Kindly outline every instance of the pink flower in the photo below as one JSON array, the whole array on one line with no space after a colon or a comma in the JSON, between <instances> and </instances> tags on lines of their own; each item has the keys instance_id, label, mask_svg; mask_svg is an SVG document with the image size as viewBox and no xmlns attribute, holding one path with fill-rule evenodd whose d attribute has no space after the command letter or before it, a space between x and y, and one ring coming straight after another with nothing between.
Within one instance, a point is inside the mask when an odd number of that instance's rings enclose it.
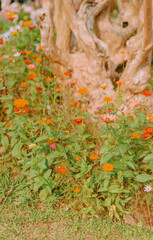
<instances>
[{"instance_id":1,"label":"pink flower","mask_svg":"<svg viewBox=\"0 0 153 240\"><path fill-rule=\"evenodd\" d=\"M55 143L51 143L50 146L51 149L55 149L56 148L56 144Z\"/></svg>"},{"instance_id":2,"label":"pink flower","mask_svg":"<svg viewBox=\"0 0 153 240\"><path fill-rule=\"evenodd\" d=\"M0 77L0 84L3 80L2 77L1 79Z\"/></svg>"},{"instance_id":3,"label":"pink flower","mask_svg":"<svg viewBox=\"0 0 153 240\"><path fill-rule=\"evenodd\" d=\"M116 120L116 116L112 114L107 113L102 115L101 114L101 118L105 123L114 122Z\"/></svg>"},{"instance_id":4,"label":"pink flower","mask_svg":"<svg viewBox=\"0 0 153 240\"><path fill-rule=\"evenodd\" d=\"M77 81L76 80L72 80L69 82L73 85L77 83Z\"/></svg>"},{"instance_id":5,"label":"pink flower","mask_svg":"<svg viewBox=\"0 0 153 240\"><path fill-rule=\"evenodd\" d=\"M35 65L33 64L31 64L27 66L28 69L33 70L35 67Z\"/></svg>"},{"instance_id":6,"label":"pink flower","mask_svg":"<svg viewBox=\"0 0 153 240\"><path fill-rule=\"evenodd\" d=\"M31 25L27 27L30 29L28 30L32 30L36 28L36 26L35 25Z\"/></svg>"}]
</instances>

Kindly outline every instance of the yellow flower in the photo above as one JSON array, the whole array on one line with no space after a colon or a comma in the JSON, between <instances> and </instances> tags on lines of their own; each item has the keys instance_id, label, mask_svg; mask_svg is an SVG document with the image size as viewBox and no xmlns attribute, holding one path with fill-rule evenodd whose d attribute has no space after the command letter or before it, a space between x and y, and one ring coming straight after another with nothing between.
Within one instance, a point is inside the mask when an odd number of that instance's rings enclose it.
<instances>
[{"instance_id":1,"label":"yellow flower","mask_svg":"<svg viewBox=\"0 0 153 240\"><path fill-rule=\"evenodd\" d=\"M135 139L139 139L140 137L140 135L138 133L134 132L132 134L132 138Z\"/></svg>"},{"instance_id":2,"label":"yellow flower","mask_svg":"<svg viewBox=\"0 0 153 240\"><path fill-rule=\"evenodd\" d=\"M103 165L103 171L112 171L114 168L113 164L107 163Z\"/></svg>"},{"instance_id":3,"label":"yellow flower","mask_svg":"<svg viewBox=\"0 0 153 240\"><path fill-rule=\"evenodd\" d=\"M82 94L87 94L88 91L84 88L80 88L82 89L78 89L77 92L77 93Z\"/></svg>"},{"instance_id":4,"label":"yellow flower","mask_svg":"<svg viewBox=\"0 0 153 240\"><path fill-rule=\"evenodd\" d=\"M31 149L35 147L37 145L35 144L30 144L29 147L29 149Z\"/></svg>"}]
</instances>

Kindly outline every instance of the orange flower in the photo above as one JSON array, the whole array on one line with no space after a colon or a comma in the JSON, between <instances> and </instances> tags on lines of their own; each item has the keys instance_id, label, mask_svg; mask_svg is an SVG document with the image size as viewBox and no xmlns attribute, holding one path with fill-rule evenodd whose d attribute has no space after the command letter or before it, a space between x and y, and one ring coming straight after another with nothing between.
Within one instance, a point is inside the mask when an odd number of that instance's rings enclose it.
<instances>
[{"instance_id":1,"label":"orange flower","mask_svg":"<svg viewBox=\"0 0 153 240\"><path fill-rule=\"evenodd\" d=\"M36 76L37 76L35 72L30 75L28 77L29 80L34 80L32 79L36 78Z\"/></svg>"},{"instance_id":2,"label":"orange flower","mask_svg":"<svg viewBox=\"0 0 153 240\"><path fill-rule=\"evenodd\" d=\"M21 108L20 107L16 107L14 110L14 111L18 116L20 114L21 110Z\"/></svg>"},{"instance_id":3,"label":"orange flower","mask_svg":"<svg viewBox=\"0 0 153 240\"><path fill-rule=\"evenodd\" d=\"M16 35L20 32L17 31L15 31L10 34L15 35Z\"/></svg>"},{"instance_id":4,"label":"orange flower","mask_svg":"<svg viewBox=\"0 0 153 240\"><path fill-rule=\"evenodd\" d=\"M9 127L10 126L10 122L7 122L5 125L5 127Z\"/></svg>"},{"instance_id":5,"label":"orange flower","mask_svg":"<svg viewBox=\"0 0 153 240\"><path fill-rule=\"evenodd\" d=\"M145 130L147 133L152 134L153 132L153 128L151 127L147 127Z\"/></svg>"},{"instance_id":6,"label":"orange flower","mask_svg":"<svg viewBox=\"0 0 153 240\"><path fill-rule=\"evenodd\" d=\"M49 139L45 140L48 142L48 145L52 143L56 142L56 138L54 138L50 140Z\"/></svg>"},{"instance_id":7,"label":"orange flower","mask_svg":"<svg viewBox=\"0 0 153 240\"><path fill-rule=\"evenodd\" d=\"M71 74L71 72L65 72L64 73L66 76L70 76Z\"/></svg>"},{"instance_id":8,"label":"orange flower","mask_svg":"<svg viewBox=\"0 0 153 240\"><path fill-rule=\"evenodd\" d=\"M40 45L36 47L38 48L37 49L40 51L43 49L41 45Z\"/></svg>"},{"instance_id":9,"label":"orange flower","mask_svg":"<svg viewBox=\"0 0 153 240\"><path fill-rule=\"evenodd\" d=\"M18 107L23 107L28 104L26 100L22 99L18 99L14 101L14 105Z\"/></svg>"},{"instance_id":10,"label":"orange flower","mask_svg":"<svg viewBox=\"0 0 153 240\"><path fill-rule=\"evenodd\" d=\"M36 59L37 64L38 63L41 63L42 62L42 58L40 58Z\"/></svg>"},{"instance_id":11,"label":"orange flower","mask_svg":"<svg viewBox=\"0 0 153 240\"><path fill-rule=\"evenodd\" d=\"M79 193L80 191L80 189L79 188L75 188L74 191L74 193Z\"/></svg>"},{"instance_id":12,"label":"orange flower","mask_svg":"<svg viewBox=\"0 0 153 240\"><path fill-rule=\"evenodd\" d=\"M123 51L120 51L121 54L125 54L125 51L121 50Z\"/></svg>"},{"instance_id":13,"label":"orange flower","mask_svg":"<svg viewBox=\"0 0 153 240\"><path fill-rule=\"evenodd\" d=\"M108 97L104 97L104 101L107 102L111 102L112 100L112 98Z\"/></svg>"},{"instance_id":14,"label":"orange flower","mask_svg":"<svg viewBox=\"0 0 153 240\"><path fill-rule=\"evenodd\" d=\"M145 96L151 96L151 92L149 91L144 91L141 93Z\"/></svg>"},{"instance_id":15,"label":"orange flower","mask_svg":"<svg viewBox=\"0 0 153 240\"><path fill-rule=\"evenodd\" d=\"M78 156L76 160L76 161L80 161L81 157L82 156Z\"/></svg>"},{"instance_id":16,"label":"orange flower","mask_svg":"<svg viewBox=\"0 0 153 240\"><path fill-rule=\"evenodd\" d=\"M9 20L13 21L15 18L15 14L13 13L9 13L6 15L8 19Z\"/></svg>"},{"instance_id":17,"label":"orange flower","mask_svg":"<svg viewBox=\"0 0 153 240\"><path fill-rule=\"evenodd\" d=\"M92 160L96 160L98 157L98 155L91 155L89 158Z\"/></svg>"},{"instance_id":18,"label":"orange flower","mask_svg":"<svg viewBox=\"0 0 153 240\"><path fill-rule=\"evenodd\" d=\"M148 114L149 121L153 123L153 115L152 114Z\"/></svg>"},{"instance_id":19,"label":"orange flower","mask_svg":"<svg viewBox=\"0 0 153 240\"><path fill-rule=\"evenodd\" d=\"M74 119L75 123L79 124L82 123L82 119L75 119L75 121Z\"/></svg>"},{"instance_id":20,"label":"orange flower","mask_svg":"<svg viewBox=\"0 0 153 240\"><path fill-rule=\"evenodd\" d=\"M43 89L41 87L37 87L36 89L37 93L41 92Z\"/></svg>"},{"instance_id":21,"label":"orange flower","mask_svg":"<svg viewBox=\"0 0 153 240\"><path fill-rule=\"evenodd\" d=\"M31 62L31 60L27 59L23 62L26 64L32 63Z\"/></svg>"},{"instance_id":22,"label":"orange flower","mask_svg":"<svg viewBox=\"0 0 153 240\"><path fill-rule=\"evenodd\" d=\"M56 89L55 87L55 91L59 93L61 92L61 88L59 87L57 87Z\"/></svg>"},{"instance_id":23,"label":"orange flower","mask_svg":"<svg viewBox=\"0 0 153 240\"><path fill-rule=\"evenodd\" d=\"M27 114L29 111L29 109L25 107L16 107L14 110L14 111L18 116L22 111L23 114Z\"/></svg>"},{"instance_id":24,"label":"orange flower","mask_svg":"<svg viewBox=\"0 0 153 240\"><path fill-rule=\"evenodd\" d=\"M0 57L0 63L3 59L3 57Z\"/></svg>"},{"instance_id":25,"label":"orange flower","mask_svg":"<svg viewBox=\"0 0 153 240\"><path fill-rule=\"evenodd\" d=\"M33 57L31 58L36 58L38 56L35 54L31 56Z\"/></svg>"},{"instance_id":26,"label":"orange flower","mask_svg":"<svg viewBox=\"0 0 153 240\"><path fill-rule=\"evenodd\" d=\"M3 39L0 39L0 44L1 46L4 42Z\"/></svg>"},{"instance_id":27,"label":"orange flower","mask_svg":"<svg viewBox=\"0 0 153 240\"><path fill-rule=\"evenodd\" d=\"M46 80L48 82L49 82L53 79L51 77L47 77Z\"/></svg>"},{"instance_id":28,"label":"orange flower","mask_svg":"<svg viewBox=\"0 0 153 240\"><path fill-rule=\"evenodd\" d=\"M49 62L52 62L51 58L50 60L49 58Z\"/></svg>"},{"instance_id":29,"label":"orange flower","mask_svg":"<svg viewBox=\"0 0 153 240\"><path fill-rule=\"evenodd\" d=\"M14 58L9 58L9 62L13 62L14 60Z\"/></svg>"},{"instance_id":30,"label":"orange flower","mask_svg":"<svg viewBox=\"0 0 153 240\"><path fill-rule=\"evenodd\" d=\"M139 139L140 137L140 135L138 133L134 132L132 134L132 138L135 139Z\"/></svg>"},{"instance_id":31,"label":"orange flower","mask_svg":"<svg viewBox=\"0 0 153 240\"><path fill-rule=\"evenodd\" d=\"M125 83L121 81L117 81L116 84L116 85L121 86L121 85L125 85Z\"/></svg>"},{"instance_id":32,"label":"orange flower","mask_svg":"<svg viewBox=\"0 0 153 240\"><path fill-rule=\"evenodd\" d=\"M42 125L42 123L45 123L45 120L40 120L39 123L39 125Z\"/></svg>"},{"instance_id":33,"label":"orange flower","mask_svg":"<svg viewBox=\"0 0 153 240\"><path fill-rule=\"evenodd\" d=\"M22 82L20 85L21 88L25 88L27 86L26 82Z\"/></svg>"},{"instance_id":34,"label":"orange flower","mask_svg":"<svg viewBox=\"0 0 153 240\"><path fill-rule=\"evenodd\" d=\"M59 166L58 168L57 166L57 173L60 174L66 174L67 173L67 169L63 166Z\"/></svg>"},{"instance_id":35,"label":"orange flower","mask_svg":"<svg viewBox=\"0 0 153 240\"><path fill-rule=\"evenodd\" d=\"M52 75L55 76L56 76L56 72L52 72Z\"/></svg>"},{"instance_id":36,"label":"orange flower","mask_svg":"<svg viewBox=\"0 0 153 240\"><path fill-rule=\"evenodd\" d=\"M23 25L23 27L30 26L31 25L31 21L25 21Z\"/></svg>"},{"instance_id":37,"label":"orange flower","mask_svg":"<svg viewBox=\"0 0 153 240\"><path fill-rule=\"evenodd\" d=\"M77 92L77 93L82 94L87 94L88 91L84 88L80 88L82 89L78 89Z\"/></svg>"},{"instance_id":38,"label":"orange flower","mask_svg":"<svg viewBox=\"0 0 153 240\"><path fill-rule=\"evenodd\" d=\"M75 105L75 106L79 103L77 102L72 102L74 101L68 103L71 105Z\"/></svg>"},{"instance_id":39,"label":"orange flower","mask_svg":"<svg viewBox=\"0 0 153 240\"><path fill-rule=\"evenodd\" d=\"M100 88L105 89L109 86L106 85L104 86L100 86Z\"/></svg>"},{"instance_id":40,"label":"orange flower","mask_svg":"<svg viewBox=\"0 0 153 240\"><path fill-rule=\"evenodd\" d=\"M46 122L48 125L52 122L51 121L50 119L47 119Z\"/></svg>"},{"instance_id":41,"label":"orange flower","mask_svg":"<svg viewBox=\"0 0 153 240\"><path fill-rule=\"evenodd\" d=\"M113 164L107 163L103 165L103 171L112 171L114 168Z\"/></svg>"},{"instance_id":42,"label":"orange flower","mask_svg":"<svg viewBox=\"0 0 153 240\"><path fill-rule=\"evenodd\" d=\"M31 51L29 50L25 52L27 53L25 54L30 55L31 53Z\"/></svg>"}]
</instances>

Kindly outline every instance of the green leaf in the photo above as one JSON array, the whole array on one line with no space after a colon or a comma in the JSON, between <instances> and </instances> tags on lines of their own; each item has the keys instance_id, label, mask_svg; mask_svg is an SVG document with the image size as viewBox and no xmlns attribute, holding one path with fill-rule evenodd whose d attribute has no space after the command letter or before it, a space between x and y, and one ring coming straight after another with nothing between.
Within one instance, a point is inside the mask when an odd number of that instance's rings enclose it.
<instances>
[{"instance_id":1,"label":"green leaf","mask_svg":"<svg viewBox=\"0 0 153 240\"><path fill-rule=\"evenodd\" d=\"M128 166L134 170L135 170L135 166L134 163L133 163L129 161L127 162L127 166Z\"/></svg>"},{"instance_id":2,"label":"green leaf","mask_svg":"<svg viewBox=\"0 0 153 240\"><path fill-rule=\"evenodd\" d=\"M113 154L108 152L104 154L100 160L100 161L101 166L103 164L108 163L108 162L113 156Z\"/></svg>"},{"instance_id":3,"label":"green leaf","mask_svg":"<svg viewBox=\"0 0 153 240\"><path fill-rule=\"evenodd\" d=\"M18 140L16 136L13 136L11 139L11 148L16 144Z\"/></svg>"},{"instance_id":4,"label":"green leaf","mask_svg":"<svg viewBox=\"0 0 153 240\"><path fill-rule=\"evenodd\" d=\"M62 155L60 152L56 151L51 153L46 157L48 161L48 166L50 167L53 163L55 158L61 157Z\"/></svg>"},{"instance_id":5,"label":"green leaf","mask_svg":"<svg viewBox=\"0 0 153 240\"><path fill-rule=\"evenodd\" d=\"M149 181L153 180L153 176L152 176L148 174L141 174L137 175L134 179L135 181L143 183Z\"/></svg>"},{"instance_id":6,"label":"green leaf","mask_svg":"<svg viewBox=\"0 0 153 240\"><path fill-rule=\"evenodd\" d=\"M51 170L50 169L46 172L44 172L46 173L42 176L47 180L51 174Z\"/></svg>"},{"instance_id":7,"label":"green leaf","mask_svg":"<svg viewBox=\"0 0 153 240\"><path fill-rule=\"evenodd\" d=\"M9 145L9 141L7 136L6 135L2 135L1 140L2 144L5 149L7 149Z\"/></svg>"},{"instance_id":8,"label":"green leaf","mask_svg":"<svg viewBox=\"0 0 153 240\"><path fill-rule=\"evenodd\" d=\"M48 192L48 190L47 192L44 188L43 191L42 189L39 195L39 198L43 201L47 198Z\"/></svg>"},{"instance_id":9,"label":"green leaf","mask_svg":"<svg viewBox=\"0 0 153 240\"><path fill-rule=\"evenodd\" d=\"M143 159L142 163L143 162L147 162L151 160L152 162L153 160L153 153L148 155Z\"/></svg>"},{"instance_id":10,"label":"green leaf","mask_svg":"<svg viewBox=\"0 0 153 240\"><path fill-rule=\"evenodd\" d=\"M12 151L12 156L14 157L19 155L20 151L22 146L20 142L18 142L14 147Z\"/></svg>"},{"instance_id":11,"label":"green leaf","mask_svg":"<svg viewBox=\"0 0 153 240\"><path fill-rule=\"evenodd\" d=\"M111 206L111 198L109 197L107 198L106 198L105 202L102 204L105 206Z\"/></svg>"},{"instance_id":12,"label":"green leaf","mask_svg":"<svg viewBox=\"0 0 153 240\"><path fill-rule=\"evenodd\" d=\"M124 182L123 181L123 172L122 171L118 171L118 176L117 176L119 184L120 183Z\"/></svg>"},{"instance_id":13,"label":"green leaf","mask_svg":"<svg viewBox=\"0 0 153 240\"><path fill-rule=\"evenodd\" d=\"M114 193L120 193L120 189L119 189L118 185L113 185L109 187L109 192Z\"/></svg>"},{"instance_id":14,"label":"green leaf","mask_svg":"<svg viewBox=\"0 0 153 240\"><path fill-rule=\"evenodd\" d=\"M44 135L43 135L41 136L40 136L36 139L34 143L42 142L43 141L48 139L48 136Z\"/></svg>"}]
</instances>

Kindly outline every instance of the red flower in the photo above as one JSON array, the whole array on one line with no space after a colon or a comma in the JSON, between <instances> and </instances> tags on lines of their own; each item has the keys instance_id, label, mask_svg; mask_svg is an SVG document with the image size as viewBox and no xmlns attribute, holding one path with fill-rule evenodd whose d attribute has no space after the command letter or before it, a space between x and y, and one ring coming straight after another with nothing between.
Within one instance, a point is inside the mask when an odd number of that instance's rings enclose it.
<instances>
[{"instance_id":1,"label":"red flower","mask_svg":"<svg viewBox=\"0 0 153 240\"><path fill-rule=\"evenodd\" d=\"M149 91L144 91L141 93L145 96L151 96L151 92Z\"/></svg>"},{"instance_id":2,"label":"red flower","mask_svg":"<svg viewBox=\"0 0 153 240\"><path fill-rule=\"evenodd\" d=\"M21 110L21 108L20 107L16 107L14 110L14 111L18 116L20 114Z\"/></svg>"},{"instance_id":3,"label":"red flower","mask_svg":"<svg viewBox=\"0 0 153 240\"><path fill-rule=\"evenodd\" d=\"M35 25L31 25L27 27L30 29L28 30L32 30L36 28L36 26Z\"/></svg>"},{"instance_id":4,"label":"red flower","mask_svg":"<svg viewBox=\"0 0 153 240\"><path fill-rule=\"evenodd\" d=\"M75 121L74 119L75 123L79 124L82 123L82 119L75 119Z\"/></svg>"},{"instance_id":5,"label":"red flower","mask_svg":"<svg viewBox=\"0 0 153 240\"><path fill-rule=\"evenodd\" d=\"M152 127L148 127L145 129L146 133L151 134L153 134L153 128Z\"/></svg>"},{"instance_id":6,"label":"red flower","mask_svg":"<svg viewBox=\"0 0 153 240\"><path fill-rule=\"evenodd\" d=\"M23 114L27 114L29 111L29 109L25 107L22 107L22 110Z\"/></svg>"},{"instance_id":7,"label":"red flower","mask_svg":"<svg viewBox=\"0 0 153 240\"><path fill-rule=\"evenodd\" d=\"M41 87L37 87L39 88L36 88L37 93L43 90Z\"/></svg>"},{"instance_id":8,"label":"red flower","mask_svg":"<svg viewBox=\"0 0 153 240\"><path fill-rule=\"evenodd\" d=\"M27 114L29 111L29 109L25 107L16 107L14 110L14 111L18 116L22 111L23 114Z\"/></svg>"},{"instance_id":9,"label":"red flower","mask_svg":"<svg viewBox=\"0 0 153 240\"><path fill-rule=\"evenodd\" d=\"M145 132L147 133L143 133L142 136L143 139L146 139L150 136L149 133Z\"/></svg>"},{"instance_id":10,"label":"red flower","mask_svg":"<svg viewBox=\"0 0 153 240\"><path fill-rule=\"evenodd\" d=\"M23 62L26 64L32 63L31 62L31 60L27 59Z\"/></svg>"},{"instance_id":11,"label":"red flower","mask_svg":"<svg viewBox=\"0 0 153 240\"><path fill-rule=\"evenodd\" d=\"M3 39L0 39L0 44L1 46L4 42Z\"/></svg>"},{"instance_id":12,"label":"red flower","mask_svg":"<svg viewBox=\"0 0 153 240\"><path fill-rule=\"evenodd\" d=\"M71 74L71 72L65 72L64 73L66 76L70 76Z\"/></svg>"}]
</instances>

